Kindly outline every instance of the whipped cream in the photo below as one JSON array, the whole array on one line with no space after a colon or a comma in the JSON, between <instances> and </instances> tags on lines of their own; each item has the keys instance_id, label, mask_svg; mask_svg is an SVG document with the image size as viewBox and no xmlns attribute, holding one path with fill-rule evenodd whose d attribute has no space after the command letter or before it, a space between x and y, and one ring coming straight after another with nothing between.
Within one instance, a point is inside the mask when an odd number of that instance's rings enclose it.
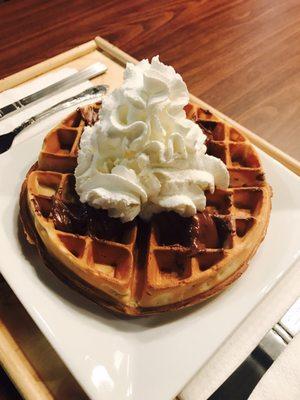
<instances>
[{"instance_id":1,"label":"whipped cream","mask_svg":"<svg viewBox=\"0 0 300 400\"><path fill-rule=\"evenodd\" d=\"M75 171L76 183L76 190L82 202L86 202L92 207L106 209L111 217L121 218L123 222L131 221L138 215L147 220L155 213L172 210L183 216L189 217L204 209L206 205L205 190L214 191L215 187L226 189L229 183L229 175L225 165L220 159L206 154L205 136L198 125L187 118L183 107L190 101L187 88L181 76L170 66L163 65L157 55L151 62L144 60L135 65L128 63L125 70L123 84L103 99L98 122L93 127L86 127L81 138L78 156L78 165Z\"/></svg>"}]
</instances>

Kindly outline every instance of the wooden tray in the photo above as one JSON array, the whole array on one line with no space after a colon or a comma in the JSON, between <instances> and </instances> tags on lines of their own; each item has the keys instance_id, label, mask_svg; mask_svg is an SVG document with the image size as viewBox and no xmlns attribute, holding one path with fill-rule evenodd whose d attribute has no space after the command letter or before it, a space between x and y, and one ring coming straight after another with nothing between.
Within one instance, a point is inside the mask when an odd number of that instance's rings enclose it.
<instances>
[{"instance_id":1,"label":"wooden tray","mask_svg":"<svg viewBox=\"0 0 300 400\"><path fill-rule=\"evenodd\" d=\"M47 341L4 280L0 278L0 362L24 398L30 400L40 400L53 399L57 400L72 399L80 400L88 398L61 360ZM108 72L104 75L94 79L93 84L108 83L111 89L119 86L122 81L124 65L128 61L136 63L135 59L98 36L93 40L34 66L15 74L0 81L0 92L17 86L49 71L65 67L72 67L81 69L99 60L104 62L108 67ZM209 110L234 127L242 131L257 146L300 176L300 163L280 150L194 96L190 95L191 101Z\"/></svg>"}]
</instances>

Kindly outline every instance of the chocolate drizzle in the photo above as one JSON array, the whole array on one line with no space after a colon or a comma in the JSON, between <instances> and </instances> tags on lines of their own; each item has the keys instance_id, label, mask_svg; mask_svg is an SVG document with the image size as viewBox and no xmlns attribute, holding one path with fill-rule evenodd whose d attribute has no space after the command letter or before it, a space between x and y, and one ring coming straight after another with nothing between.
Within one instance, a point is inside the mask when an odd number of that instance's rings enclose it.
<instances>
[{"instance_id":1,"label":"chocolate drizzle","mask_svg":"<svg viewBox=\"0 0 300 400\"><path fill-rule=\"evenodd\" d=\"M113 241L122 242L124 236L130 228L131 223L127 223L123 224L119 219L109 217L106 210L98 210L80 202L72 203L66 203L58 199L54 198L52 203L51 216L54 223L55 229L76 234L87 235L101 239Z\"/></svg>"},{"instance_id":2,"label":"chocolate drizzle","mask_svg":"<svg viewBox=\"0 0 300 400\"><path fill-rule=\"evenodd\" d=\"M217 123L213 121L197 120L196 122L201 129L202 129L203 133L207 136L207 140L213 140L213 132L217 125Z\"/></svg>"},{"instance_id":3,"label":"chocolate drizzle","mask_svg":"<svg viewBox=\"0 0 300 400\"><path fill-rule=\"evenodd\" d=\"M189 218L183 217L174 212L164 212L154 216L153 220L155 228L158 244L164 246L181 246L190 249L190 253L194 254L206 248L223 248L230 247L230 241L232 230L230 219L226 220L210 214L205 211ZM126 236L135 222L122 223L120 219L109 217L108 212L104 210L95 209L78 201L74 203L66 203L57 198L53 198L50 216L53 220L55 229L66 232L82 235L87 235L100 239L122 243L126 241Z\"/></svg>"},{"instance_id":4,"label":"chocolate drizzle","mask_svg":"<svg viewBox=\"0 0 300 400\"><path fill-rule=\"evenodd\" d=\"M191 251L196 251L200 250L204 248L215 248L219 246L219 240L218 233L214 219L206 212L201 212L203 213L199 213L192 217L192 220L189 231L189 239L190 243Z\"/></svg>"},{"instance_id":5,"label":"chocolate drizzle","mask_svg":"<svg viewBox=\"0 0 300 400\"><path fill-rule=\"evenodd\" d=\"M206 115L210 116L214 115L208 110L203 110L202 108L202 110Z\"/></svg>"},{"instance_id":6,"label":"chocolate drizzle","mask_svg":"<svg viewBox=\"0 0 300 400\"><path fill-rule=\"evenodd\" d=\"M214 220L218 235L220 243L220 247L227 248L231 248L232 246L232 236L233 230L231 222L230 217L220 218L213 216L213 220Z\"/></svg>"},{"instance_id":7,"label":"chocolate drizzle","mask_svg":"<svg viewBox=\"0 0 300 400\"><path fill-rule=\"evenodd\" d=\"M104 210L95 209L89 206L87 206L89 220L88 221L88 230L90 235L99 238L112 241L123 242L125 236L129 231L132 226L133 222L122 223L120 219L116 218L109 217L108 212Z\"/></svg>"},{"instance_id":8,"label":"chocolate drizzle","mask_svg":"<svg viewBox=\"0 0 300 400\"><path fill-rule=\"evenodd\" d=\"M53 202L51 212L55 228L62 231L75 233L80 234L85 234L87 229L88 215L85 205L79 203L74 204L70 203L68 205L57 199L53 199Z\"/></svg>"},{"instance_id":9,"label":"chocolate drizzle","mask_svg":"<svg viewBox=\"0 0 300 400\"><path fill-rule=\"evenodd\" d=\"M165 212L155 216L154 221L157 231L159 245L177 245L190 248L192 253L206 248L217 248L219 245L219 240L217 228L214 220L208 213L204 212L188 218L179 216L176 212Z\"/></svg>"}]
</instances>

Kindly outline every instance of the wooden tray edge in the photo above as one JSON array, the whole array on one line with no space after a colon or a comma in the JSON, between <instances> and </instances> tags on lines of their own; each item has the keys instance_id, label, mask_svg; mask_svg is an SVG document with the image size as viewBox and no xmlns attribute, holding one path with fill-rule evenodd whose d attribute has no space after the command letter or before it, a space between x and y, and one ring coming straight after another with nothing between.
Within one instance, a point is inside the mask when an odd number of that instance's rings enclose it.
<instances>
[{"instance_id":1,"label":"wooden tray edge","mask_svg":"<svg viewBox=\"0 0 300 400\"><path fill-rule=\"evenodd\" d=\"M0 322L0 363L9 375L24 398L32 400L46 400L53 399L53 397L29 362L16 342L5 326ZM96 38L72 49L51 58L0 80L0 92L14 87L62 65L89 53L97 49L100 49L123 65L127 62L137 63L137 60L99 36ZM191 101L210 111L234 127L240 130L248 136L251 142L292 171L300 176L300 163L290 156L241 125L198 98L191 94L190 97Z\"/></svg>"},{"instance_id":2,"label":"wooden tray edge","mask_svg":"<svg viewBox=\"0 0 300 400\"><path fill-rule=\"evenodd\" d=\"M97 49L97 45L94 39L83 44L73 48L69 50L25 69L0 80L0 92L14 87L36 77L75 59L87 54Z\"/></svg>"},{"instance_id":3,"label":"wooden tray edge","mask_svg":"<svg viewBox=\"0 0 300 400\"><path fill-rule=\"evenodd\" d=\"M53 400L53 396L43 382L42 382L37 373L25 356L22 350L4 324L0 320L0 363L15 385L24 398L32 400Z\"/></svg>"}]
</instances>

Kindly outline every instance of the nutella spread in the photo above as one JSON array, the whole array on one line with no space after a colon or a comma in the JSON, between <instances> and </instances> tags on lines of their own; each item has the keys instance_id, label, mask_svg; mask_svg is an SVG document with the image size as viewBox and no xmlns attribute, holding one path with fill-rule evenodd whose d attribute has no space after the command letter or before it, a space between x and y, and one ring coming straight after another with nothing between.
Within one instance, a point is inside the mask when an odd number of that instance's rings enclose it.
<instances>
[{"instance_id":1,"label":"nutella spread","mask_svg":"<svg viewBox=\"0 0 300 400\"><path fill-rule=\"evenodd\" d=\"M204 213L198 213L191 218L191 222L189 230L189 239L191 244L192 250L199 250L202 248L215 248L219 246L219 242L218 233L214 219L207 213L203 212Z\"/></svg>"},{"instance_id":2,"label":"nutella spread","mask_svg":"<svg viewBox=\"0 0 300 400\"><path fill-rule=\"evenodd\" d=\"M158 237L159 244L164 245L179 245L190 248L192 251L199 250L206 248L214 248L218 247L219 243L218 231L214 220L208 213L204 212L188 218L179 216L176 212L169 212L167 213L162 213L153 218L159 228Z\"/></svg>"},{"instance_id":3,"label":"nutella spread","mask_svg":"<svg viewBox=\"0 0 300 400\"><path fill-rule=\"evenodd\" d=\"M67 205L61 201L57 199L53 199L52 209L51 212L55 228L62 231L75 233L80 234L84 234L87 229L87 222L88 218L87 213L86 206L80 203L76 204L69 204Z\"/></svg>"},{"instance_id":4,"label":"nutella spread","mask_svg":"<svg viewBox=\"0 0 300 400\"><path fill-rule=\"evenodd\" d=\"M121 242L124 234L129 228L129 223L124 224L118 219L110 218L106 210L96 210L85 204L80 203L79 201L75 203L65 203L62 201L54 198L51 212L54 224L56 229L67 232L70 232L83 235L90 234L88 235L101 239Z\"/></svg>"},{"instance_id":5,"label":"nutella spread","mask_svg":"<svg viewBox=\"0 0 300 400\"><path fill-rule=\"evenodd\" d=\"M213 139L213 132L217 125L217 123L213 121L209 121L199 120L200 121L196 121L196 122L200 128L201 128L203 132L207 137L208 141L209 140Z\"/></svg>"}]
</instances>

